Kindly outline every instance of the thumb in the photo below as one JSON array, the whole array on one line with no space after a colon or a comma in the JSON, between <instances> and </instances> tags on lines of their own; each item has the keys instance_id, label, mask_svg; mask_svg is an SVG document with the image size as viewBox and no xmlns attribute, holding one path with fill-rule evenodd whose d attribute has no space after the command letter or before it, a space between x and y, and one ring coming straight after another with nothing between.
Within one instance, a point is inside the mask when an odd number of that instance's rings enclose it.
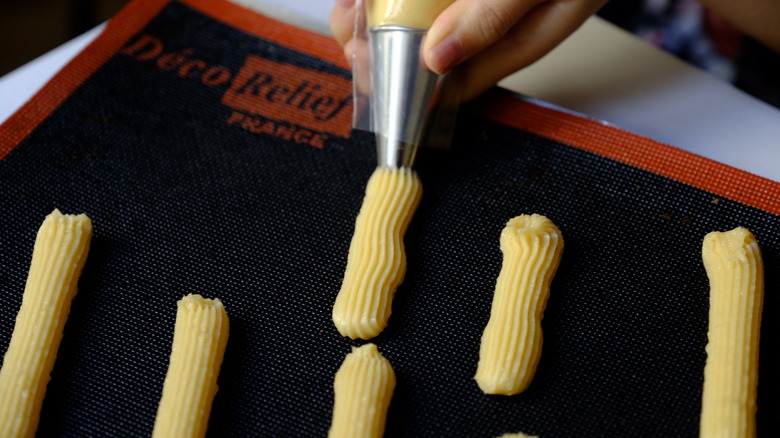
<instances>
[{"instance_id":1,"label":"thumb","mask_svg":"<svg viewBox=\"0 0 780 438\"><path fill-rule=\"evenodd\" d=\"M423 50L423 58L428 68L437 73L443 74L462 62L502 39L517 22L530 10L545 0L457 0L437 17L427 35Z\"/></svg>"}]
</instances>

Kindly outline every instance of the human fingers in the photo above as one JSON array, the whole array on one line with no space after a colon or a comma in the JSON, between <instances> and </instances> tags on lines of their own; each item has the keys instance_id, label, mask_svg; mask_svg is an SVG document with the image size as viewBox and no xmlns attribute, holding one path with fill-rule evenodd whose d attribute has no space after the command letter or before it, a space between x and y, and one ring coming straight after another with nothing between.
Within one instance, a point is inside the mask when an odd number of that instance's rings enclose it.
<instances>
[{"instance_id":1,"label":"human fingers","mask_svg":"<svg viewBox=\"0 0 780 438\"><path fill-rule=\"evenodd\" d=\"M338 43L343 46L352 38L356 11L355 0L336 0L336 2L330 16L330 26L332 34Z\"/></svg>"},{"instance_id":2,"label":"human fingers","mask_svg":"<svg viewBox=\"0 0 780 438\"><path fill-rule=\"evenodd\" d=\"M344 49L345 55L349 64L352 69L354 83L360 93L367 95L370 89L370 68L368 64L369 60L368 51L368 47L365 40L357 38L358 39L352 39L345 44Z\"/></svg>"},{"instance_id":3,"label":"human fingers","mask_svg":"<svg viewBox=\"0 0 780 438\"><path fill-rule=\"evenodd\" d=\"M564 0L562 1L549 1L539 4L531 10L500 40L466 61L458 70L458 74L462 83L462 100L466 101L471 99L490 88L503 78L535 62L553 49L578 28L608 0L595 0L573 1Z\"/></svg>"},{"instance_id":4,"label":"human fingers","mask_svg":"<svg viewBox=\"0 0 780 438\"><path fill-rule=\"evenodd\" d=\"M427 35L423 50L424 61L429 68L439 74L445 73L461 62L471 57L502 39L528 11L544 0L457 0L437 17Z\"/></svg>"}]
</instances>

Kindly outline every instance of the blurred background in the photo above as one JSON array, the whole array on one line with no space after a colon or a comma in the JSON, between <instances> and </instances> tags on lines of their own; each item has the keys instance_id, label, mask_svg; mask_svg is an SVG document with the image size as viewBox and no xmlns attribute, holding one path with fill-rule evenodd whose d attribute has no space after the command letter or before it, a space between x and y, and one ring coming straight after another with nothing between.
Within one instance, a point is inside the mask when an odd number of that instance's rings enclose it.
<instances>
[{"instance_id":1,"label":"blurred background","mask_svg":"<svg viewBox=\"0 0 780 438\"><path fill-rule=\"evenodd\" d=\"M780 107L780 56L753 40L742 35L722 18L704 8L694 0L612 0L598 13L601 17L719 78L772 105ZM129 0L0 0L0 76L5 74L103 22L118 12Z\"/></svg>"},{"instance_id":2,"label":"blurred background","mask_svg":"<svg viewBox=\"0 0 780 438\"><path fill-rule=\"evenodd\" d=\"M126 4L129 0L0 0L0 76L5 74L88 30L113 16Z\"/></svg>"}]
</instances>

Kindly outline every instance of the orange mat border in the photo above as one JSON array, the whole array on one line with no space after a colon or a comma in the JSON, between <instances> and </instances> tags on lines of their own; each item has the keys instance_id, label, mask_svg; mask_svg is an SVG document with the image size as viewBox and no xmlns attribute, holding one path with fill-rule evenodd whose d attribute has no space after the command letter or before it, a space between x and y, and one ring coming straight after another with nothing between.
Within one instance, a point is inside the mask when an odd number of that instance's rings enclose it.
<instances>
[{"instance_id":1,"label":"orange mat border","mask_svg":"<svg viewBox=\"0 0 780 438\"><path fill-rule=\"evenodd\" d=\"M780 183L632 133L598 121L531 103L503 90L495 90L475 103L475 112L494 121L580 148L696 187L713 193L718 196L744 203L775 214L780 214Z\"/></svg>"},{"instance_id":2,"label":"orange mat border","mask_svg":"<svg viewBox=\"0 0 780 438\"><path fill-rule=\"evenodd\" d=\"M500 123L539 135L668 177L730 199L776 214L780 215L780 183L714 161L593 120L531 103L520 99L508 92L494 90L471 105L478 114ZM38 93L0 127L0 160L8 154L67 98L172 0L134 0L110 21L102 33L44 86ZM266 17L224 0L176 0L220 21L251 34L320 58L344 68L348 68L341 49L332 39Z\"/></svg>"}]
</instances>

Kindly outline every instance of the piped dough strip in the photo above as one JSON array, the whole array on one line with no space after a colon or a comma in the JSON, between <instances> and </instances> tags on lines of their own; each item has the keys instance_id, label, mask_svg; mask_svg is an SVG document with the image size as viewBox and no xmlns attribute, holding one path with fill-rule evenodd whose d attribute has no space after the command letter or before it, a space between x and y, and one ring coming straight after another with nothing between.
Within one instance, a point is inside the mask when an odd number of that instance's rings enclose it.
<instances>
[{"instance_id":1,"label":"piped dough strip","mask_svg":"<svg viewBox=\"0 0 780 438\"><path fill-rule=\"evenodd\" d=\"M73 298L77 292L77 283L88 254L92 231L92 221L85 215L64 215L56 208L43 222L37 234L21 307L17 315L13 333L0 370L0 437L27 437L34 436L39 421L40 411L62 336Z\"/></svg>"},{"instance_id":2,"label":"piped dough strip","mask_svg":"<svg viewBox=\"0 0 780 438\"><path fill-rule=\"evenodd\" d=\"M753 437L757 434L755 423L760 329L764 292L764 279L763 264L760 249L755 238L750 231L742 227L726 232L713 232L706 235L702 247L702 258L710 283L709 327L700 424L700 436L730 438Z\"/></svg>"},{"instance_id":3,"label":"piped dough strip","mask_svg":"<svg viewBox=\"0 0 780 438\"><path fill-rule=\"evenodd\" d=\"M229 323L226 311L219 299L205 299L199 295L187 295L179 301L169 365L158 409L152 436L160 438L166 437L189 438L187 437L205 437L212 403L217 391L217 380L228 338Z\"/></svg>"},{"instance_id":4,"label":"piped dough strip","mask_svg":"<svg viewBox=\"0 0 780 438\"><path fill-rule=\"evenodd\" d=\"M419 179L415 172L407 168L394 168L380 167L375 170L368 182L362 206L356 221L342 286L333 306L332 316L334 323L341 334L353 338L369 339L380 333L386 325L391 313L393 294L404 278L406 263L403 237L421 197L422 187Z\"/></svg>"},{"instance_id":5,"label":"piped dough strip","mask_svg":"<svg viewBox=\"0 0 780 438\"><path fill-rule=\"evenodd\" d=\"M384 433L387 413L396 381L394 372L389 361L380 354L375 344L368 343L360 347L353 347L352 352L347 354L334 379L334 404L329 438L381 438Z\"/></svg>"},{"instance_id":6,"label":"piped dough strip","mask_svg":"<svg viewBox=\"0 0 780 438\"><path fill-rule=\"evenodd\" d=\"M483 333L480 350L480 356L475 378L482 391L488 394L512 395L524 391L531 382L541 355L542 339L541 321L548 297L551 283L560 261L563 248L563 238L557 227L546 217L536 214L519 216L510 220L502 231L500 239L500 247L503 253L503 262L496 284L489 321Z\"/></svg>"}]
</instances>

